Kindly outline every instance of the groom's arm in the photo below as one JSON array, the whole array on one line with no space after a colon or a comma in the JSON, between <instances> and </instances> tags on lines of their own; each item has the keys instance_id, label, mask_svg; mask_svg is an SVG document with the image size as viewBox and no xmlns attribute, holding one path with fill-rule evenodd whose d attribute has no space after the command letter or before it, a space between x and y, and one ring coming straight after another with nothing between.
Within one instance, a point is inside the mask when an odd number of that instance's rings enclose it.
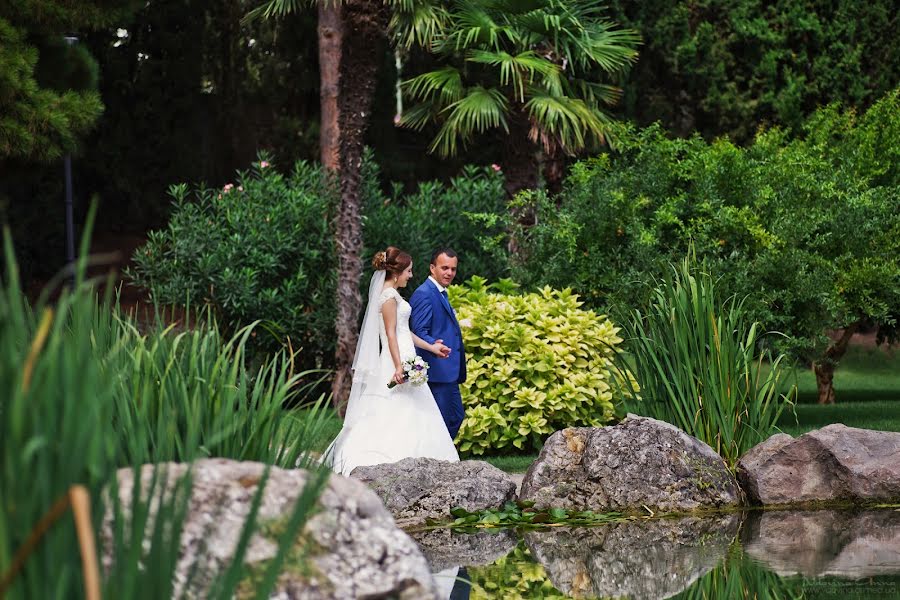
<instances>
[{"instance_id":1,"label":"groom's arm","mask_svg":"<svg viewBox=\"0 0 900 600\"><path fill-rule=\"evenodd\" d=\"M433 314L433 307L424 294L414 294L411 299L411 306L412 310L411 317L411 323L412 331L420 338L429 344L434 344L436 339L431 332L431 325Z\"/></svg>"}]
</instances>

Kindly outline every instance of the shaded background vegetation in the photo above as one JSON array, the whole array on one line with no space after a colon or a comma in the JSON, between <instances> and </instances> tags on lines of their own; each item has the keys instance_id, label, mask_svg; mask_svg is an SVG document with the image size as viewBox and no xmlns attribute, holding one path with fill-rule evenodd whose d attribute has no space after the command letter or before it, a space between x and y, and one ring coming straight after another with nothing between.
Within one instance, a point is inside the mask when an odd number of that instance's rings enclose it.
<instances>
[{"instance_id":1,"label":"shaded background vegetation","mask_svg":"<svg viewBox=\"0 0 900 600\"><path fill-rule=\"evenodd\" d=\"M0 7L0 23L22 35L9 39L0 58L0 68L31 46L46 61L54 57L52 44L37 41L77 32L82 63L95 65L80 72L95 73L103 114L74 159L74 177L79 220L91 196L99 198L98 233L140 233L163 224L171 208L165 189L175 182L225 183L236 168L246 168L260 149L270 150L282 166L318 156L319 89L315 11L302 11L279 20L240 21L256 3L246 0L115 3L116 11L96 0L77 11L60 12L55 2L18 1ZM762 3L758 0L639 2L612 0L607 13L611 19L642 34L639 60L623 78L624 97L617 110L622 118L644 125L659 121L669 133L685 137L697 132L708 140L725 134L738 144L749 143L760 124L781 125L793 132L818 105L837 100L863 110L900 80L900 43L892 33L897 19L892 3L882 0L867 2ZM26 277L42 277L63 265L62 169L59 160L41 164L28 157L0 155L0 215L12 226ZM393 180L413 189L414 182L432 179L449 180L466 163L491 164L510 152L500 136L486 137L455 160L439 160L425 152L431 136L394 127L396 62L390 50L384 56L368 140L381 171L381 185L387 193ZM406 56L404 75L425 71L434 60L413 47ZM32 18L38 8L60 16L53 23ZM64 78L58 73L44 72L44 85L56 85Z\"/></svg>"}]
</instances>

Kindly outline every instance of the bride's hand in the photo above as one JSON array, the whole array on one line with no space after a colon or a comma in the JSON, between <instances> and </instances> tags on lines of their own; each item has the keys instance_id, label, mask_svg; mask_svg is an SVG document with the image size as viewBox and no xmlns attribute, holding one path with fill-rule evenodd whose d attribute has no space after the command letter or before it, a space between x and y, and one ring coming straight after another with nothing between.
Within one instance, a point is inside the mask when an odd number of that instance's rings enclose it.
<instances>
[{"instance_id":1,"label":"bride's hand","mask_svg":"<svg viewBox=\"0 0 900 600\"><path fill-rule=\"evenodd\" d=\"M392 379L397 385L405 383L405 373L402 366L397 368L392 378Z\"/></svg>"},{"instance_id":2,"label":"bride's hand","mask_svg":"<svg viewBox=\"0 0 900 600\"><path fill-rule=\"evenodd\" d=\"M432 346L431 351L440 358L446 358L449 356L451 349L447 346L443 344L441 339L437 339Z\"/></svg>"}]
</instances>

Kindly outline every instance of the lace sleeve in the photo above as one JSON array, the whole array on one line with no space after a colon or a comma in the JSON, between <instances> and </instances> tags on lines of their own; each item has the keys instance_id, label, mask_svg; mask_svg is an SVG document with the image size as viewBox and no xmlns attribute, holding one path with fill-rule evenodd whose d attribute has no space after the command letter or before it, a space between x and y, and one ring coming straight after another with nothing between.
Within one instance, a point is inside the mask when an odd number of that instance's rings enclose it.
<instances>
[{"instance_id":1,"label":"lace sleeve","mask_svg":"<svg viewBox=\"0 0 900 600\"><path fill-rule=\"evenodd\" d=\"M399 295L395 288L388 288L382 291L379 301L380 306L384 304L388 300L393 299L399 301Z\"/></svg>"}]
</instances>

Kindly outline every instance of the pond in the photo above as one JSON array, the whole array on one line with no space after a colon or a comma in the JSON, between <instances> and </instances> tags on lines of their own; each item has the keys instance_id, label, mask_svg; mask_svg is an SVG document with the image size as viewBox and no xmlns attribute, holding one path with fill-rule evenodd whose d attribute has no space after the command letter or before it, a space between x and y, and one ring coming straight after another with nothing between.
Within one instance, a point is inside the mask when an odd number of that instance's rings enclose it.
<instances>
[{"instance_id":1,"label":"pond","mask_svg":"<svg viewBox=\"0 0 900 600\"><path fill-rule=\"evenodd\" d=\"M434 529L412 534L428 558L444 599L508 599L627 598L638 600L670 598L697 599L737 598L872 599L900 598L900 508L868 510L754 511L699 517L640 519L592 527L557 527L538 530L489 529L471 533Z\"/></svg>"}]
</instances>

